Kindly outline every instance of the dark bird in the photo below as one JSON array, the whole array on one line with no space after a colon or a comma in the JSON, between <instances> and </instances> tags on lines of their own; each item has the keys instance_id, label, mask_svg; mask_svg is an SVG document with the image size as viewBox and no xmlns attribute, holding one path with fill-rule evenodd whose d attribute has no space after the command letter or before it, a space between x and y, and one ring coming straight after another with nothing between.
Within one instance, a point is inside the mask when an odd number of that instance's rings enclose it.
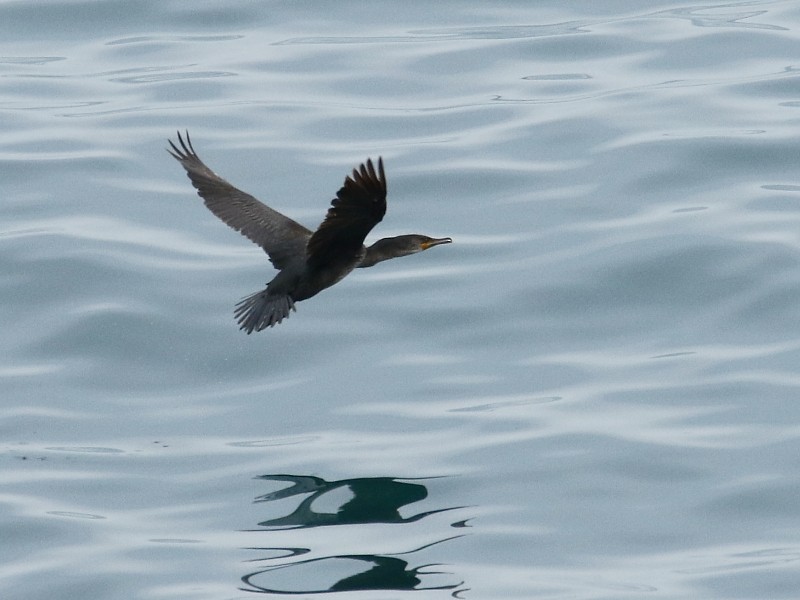
<instances>
[{"instance_id":1,"label":"dark bird","mask_svg":"<svg viewBox=\"0 0 800 600\"><path fill-rule=\"evenodd\" d=\"M187 130L185 141L178 131L179 149L170 139L168 152L180 162L205 205L221 220L264 249L273 265L279 272L264 289L244 298L237 304L234 312L241 329L249 333L279 324L295 307L295 303L309 298L338 282L355 268L372 266L381 261L416 253L437 245L451 243L451 238L436 238L415 234L380 239L368 248L364 246L365 237L385 215L387 189L382 158L378 158L377 171L370 158L345 179L319 228L314 232L267 206L252 196L238 189L216 174L203 163L194 150Z\"/></svg>"}]
</instances>

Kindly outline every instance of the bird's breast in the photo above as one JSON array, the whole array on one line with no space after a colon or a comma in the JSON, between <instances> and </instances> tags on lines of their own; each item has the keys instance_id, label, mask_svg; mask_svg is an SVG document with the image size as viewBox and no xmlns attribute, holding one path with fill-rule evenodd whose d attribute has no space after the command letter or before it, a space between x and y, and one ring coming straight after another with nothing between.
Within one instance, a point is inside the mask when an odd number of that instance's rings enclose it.
<instances>
[{"instance_id":1,"label":"bird's breast","mask_svg":"<svg viewBox=\"0 0 800 600\"><path fill-rule=\"evenodd\" d=\"M337 257L320 266L312 267L307 266L292 296L296 302L311 297L321 291L339 282L353 270L362 261L363 251L356 256L346 257Z\"/></svg>"}]
</instances>

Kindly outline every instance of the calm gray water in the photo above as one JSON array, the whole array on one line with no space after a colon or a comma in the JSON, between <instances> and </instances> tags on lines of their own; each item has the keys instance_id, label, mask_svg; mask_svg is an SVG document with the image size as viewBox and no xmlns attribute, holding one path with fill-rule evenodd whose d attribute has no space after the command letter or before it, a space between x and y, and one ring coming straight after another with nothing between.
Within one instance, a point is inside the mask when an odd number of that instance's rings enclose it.
<instances>
[{"instance_id":1,"label":"calm gray water","mask_svg":"<svg viewBox=\"0 0 800 600\"><path fill-rule=\"evenodd\" d=\"M0 178L2 182L0 408L0 598L16 600L245 599L260 593L283 597L470 599L798 598L800 585L800 2L760 1L693 4L653 1L559 2L204 2L0 1ZM410 232L453 237L454 244L359 271L309 301L277 328L246 337L232 319L233 304L274 275L262 251L208 213L165 146L177 129L189 129L199 155L219 174L308 226L316 227L347 172L366 157L384 156L389 182L389 211L370 239Z\"/></svg>"}]
</instances>

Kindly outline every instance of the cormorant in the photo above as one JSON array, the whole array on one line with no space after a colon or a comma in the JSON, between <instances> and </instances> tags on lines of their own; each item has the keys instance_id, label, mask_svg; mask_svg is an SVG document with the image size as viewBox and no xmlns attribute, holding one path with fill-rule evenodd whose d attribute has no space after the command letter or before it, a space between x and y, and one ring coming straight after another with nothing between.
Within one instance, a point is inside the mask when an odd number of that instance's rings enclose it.
<instances>
[{"instance_id":1,"label":"cormorant","mask_svg":"<svg viewBox=\"0 0 800 600\"><path fill-rule=\"evenodd\" d=\"M179 149L170 139L168 152L180 162L205 205L221 220L264 249L273 265L279 272L264 289L244 298L237 304L234 312L241 329L249 334L273 326L289 316L296 302L312 297L322 290L335 284L355 268L372 266L387 259L413 254L441 244L452 243L451 238L436 238L415 234L380 239L368 248L363 245L366 236L385 214L387 189L382 158L378 159L377 172L371 158L347 176L320 226L313 232L232 185L217 175L203 163L194 150L187 130L185 141L178 131Z\"/></svg>"}]
</instances>

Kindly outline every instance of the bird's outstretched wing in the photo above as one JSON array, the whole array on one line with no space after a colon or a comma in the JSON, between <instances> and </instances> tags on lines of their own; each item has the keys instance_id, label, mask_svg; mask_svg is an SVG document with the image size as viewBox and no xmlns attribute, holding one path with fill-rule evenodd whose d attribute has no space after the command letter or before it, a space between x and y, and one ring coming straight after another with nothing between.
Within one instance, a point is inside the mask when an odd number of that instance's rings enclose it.
<instances>
[{"instance_id":1,"label":"bird's outstretched wing","mask_svg":"<svg viewBox=\"0 0 800 600\"><path fill-rule=\"evenodd\" d=\"M177 135L180 149L169 139L171 149L166 150L179 161L186 171L189 178L207 207L224 222L264 249L277 269L283 269L293 260L303 259L308 241L312 234L310 230L291 219L267 206L252 196L238 189L209 169L198 156L193 148L187 130L185 142L179 131Z\"/></svg>"},{"instance_id":2,"label":"bird's outstretched wing","mask_svg":"<svg viewBox=\"0 0 800 600\"><path fill-rule=\"evenodd\" d=\"M336 261L349 259L361 252L364 240L373 227L382 220L386 210L386 201L387 189L382 158L379 157L377 172L370 158L345 179L344 183L330 207L324 220L308 242L307 253L309 266L319 268Z\"/></svg>"}]
</instances>

